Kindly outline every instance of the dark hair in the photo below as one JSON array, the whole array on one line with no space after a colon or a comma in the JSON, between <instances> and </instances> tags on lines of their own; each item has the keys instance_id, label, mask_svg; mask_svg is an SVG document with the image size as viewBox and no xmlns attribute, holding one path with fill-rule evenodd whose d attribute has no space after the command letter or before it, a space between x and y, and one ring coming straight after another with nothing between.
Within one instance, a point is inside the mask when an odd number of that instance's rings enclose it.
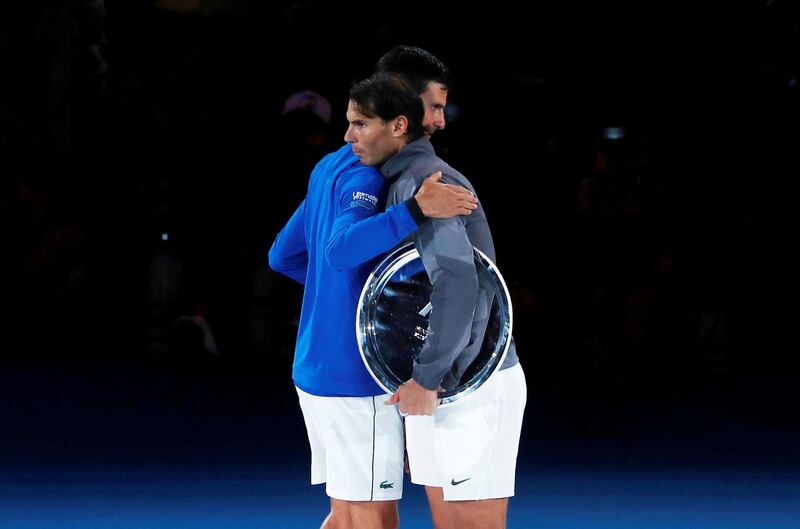
<instances>
[{"instance_id":1,"label":"dark hair","mask_svg":"<svg viewBox=\"0 0 800 529\"><path fill-rule=\"evenodd\" d=\"M424 129L422 125L424 113L422 101L419 96L403 78L385 73L378 73L352 85L350 91L350 99L358 111L370 118L377 117L385 122L392 120L401 115L406 117L408 121L408 126L406 134L408 143L424 136Z\"/></svg>"},{"instance_id":2,"label":"dark hair","mask_svg":"<svg viewBox=\"0 0 800 529\"><path fill-rule=\"evenodd\" d=\"M376 72L381 72L401 75L409 82L418 95L423 93L431 82L441 83L448 90L452 84L452 74L445 64L432 54L421 48L404 45L398 45L383 55L376 65Z\"/></svg>"}]
</instances>

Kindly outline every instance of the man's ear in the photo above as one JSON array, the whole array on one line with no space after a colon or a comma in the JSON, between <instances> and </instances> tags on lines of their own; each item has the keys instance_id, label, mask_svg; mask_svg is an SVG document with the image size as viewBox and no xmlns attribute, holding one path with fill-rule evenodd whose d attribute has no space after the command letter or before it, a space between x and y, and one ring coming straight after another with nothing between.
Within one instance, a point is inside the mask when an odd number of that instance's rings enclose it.
<instances>
[{"instance_id":1,"label":"man's ear","mask_svg":"<svg viewBox=\"0 0 800 529\"><path fill-rule=\"evenodd\" d=\"M394 137L400 137L406 134L408 127L408 120L406 116L400 115L395 118L393 124L392 133Z\"/></svg>"}]
</instances>

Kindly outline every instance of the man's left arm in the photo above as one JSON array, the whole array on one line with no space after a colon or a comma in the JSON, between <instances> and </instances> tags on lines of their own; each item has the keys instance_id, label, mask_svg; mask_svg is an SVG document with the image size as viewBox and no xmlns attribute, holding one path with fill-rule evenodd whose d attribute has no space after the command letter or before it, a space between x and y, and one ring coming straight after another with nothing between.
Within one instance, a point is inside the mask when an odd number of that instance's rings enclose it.
<instances>
[{"instance_id":1,"label":"man's left arm","mask_svg":"<svg viewBox=\"0 0 800 529\"><path fill-rule=\"evenodd\" d=\"M429 390L437 389L457 357L469 343L473 318L478 299L478 284L473 249L462 222L457 218L432 221L429 226L421 227L413 239L433 287L431 295L432 308L430 312L428 334L419 356L414 362L413 379L420 385Z\"/></svg>"},{"instance_id":2,"label":"man's left arm","mask_svg":"<svg viewBox=\"0 0 800 529\"><path fill-rule=\"evenodd\" d=\"M479 291L472 244L469 239L464 225L459 218L433 220L420 227L412 237L433 286L428 334L420 354L414 362L412 379L400 387L387 404L400 403L400 413L426 415L432 414L438 402L437 391L456 358L468 344Z\"/></svg>"}]
</instances>

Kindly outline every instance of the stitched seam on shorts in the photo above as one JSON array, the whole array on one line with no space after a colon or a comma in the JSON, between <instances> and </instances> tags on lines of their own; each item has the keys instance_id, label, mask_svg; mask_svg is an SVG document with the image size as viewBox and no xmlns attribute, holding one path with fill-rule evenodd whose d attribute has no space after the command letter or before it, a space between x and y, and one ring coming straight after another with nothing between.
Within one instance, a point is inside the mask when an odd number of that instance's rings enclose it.
<instances>
[{"instance_id":1,"label":"stitched seam on shorts","mask_svg":"<svg viewBox=\"0 0 800 529\"><path fill-rule=\"evenodd\" d=\"M373 395L372 399L373 411L373 423L372 446L372 458L371 473L372 475L371 480L370 497L370 501L373 501L374 489L375 475L375 443L376 421L376 411L375 398Z\"/></svg>"}]
</instances>

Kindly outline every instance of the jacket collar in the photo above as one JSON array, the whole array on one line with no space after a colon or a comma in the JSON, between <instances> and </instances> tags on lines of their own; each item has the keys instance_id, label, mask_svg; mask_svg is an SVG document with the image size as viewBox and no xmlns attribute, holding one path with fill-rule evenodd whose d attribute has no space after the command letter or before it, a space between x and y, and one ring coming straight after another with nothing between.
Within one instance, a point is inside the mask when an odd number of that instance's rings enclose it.
<instances>
[{"instance_id":1,"label":"jacket collar","mask_svg":"<svg viewBox=\"0 0 800 529\"><path fill-rule=\"evenodd\" d=\"M386 179L391 181L407 169L416 158L421 155L431 155L435 156L434 148L427 137L424 136L406 145L399 151L380 166L380 171Z\"/></svg>"}]
</instances>

